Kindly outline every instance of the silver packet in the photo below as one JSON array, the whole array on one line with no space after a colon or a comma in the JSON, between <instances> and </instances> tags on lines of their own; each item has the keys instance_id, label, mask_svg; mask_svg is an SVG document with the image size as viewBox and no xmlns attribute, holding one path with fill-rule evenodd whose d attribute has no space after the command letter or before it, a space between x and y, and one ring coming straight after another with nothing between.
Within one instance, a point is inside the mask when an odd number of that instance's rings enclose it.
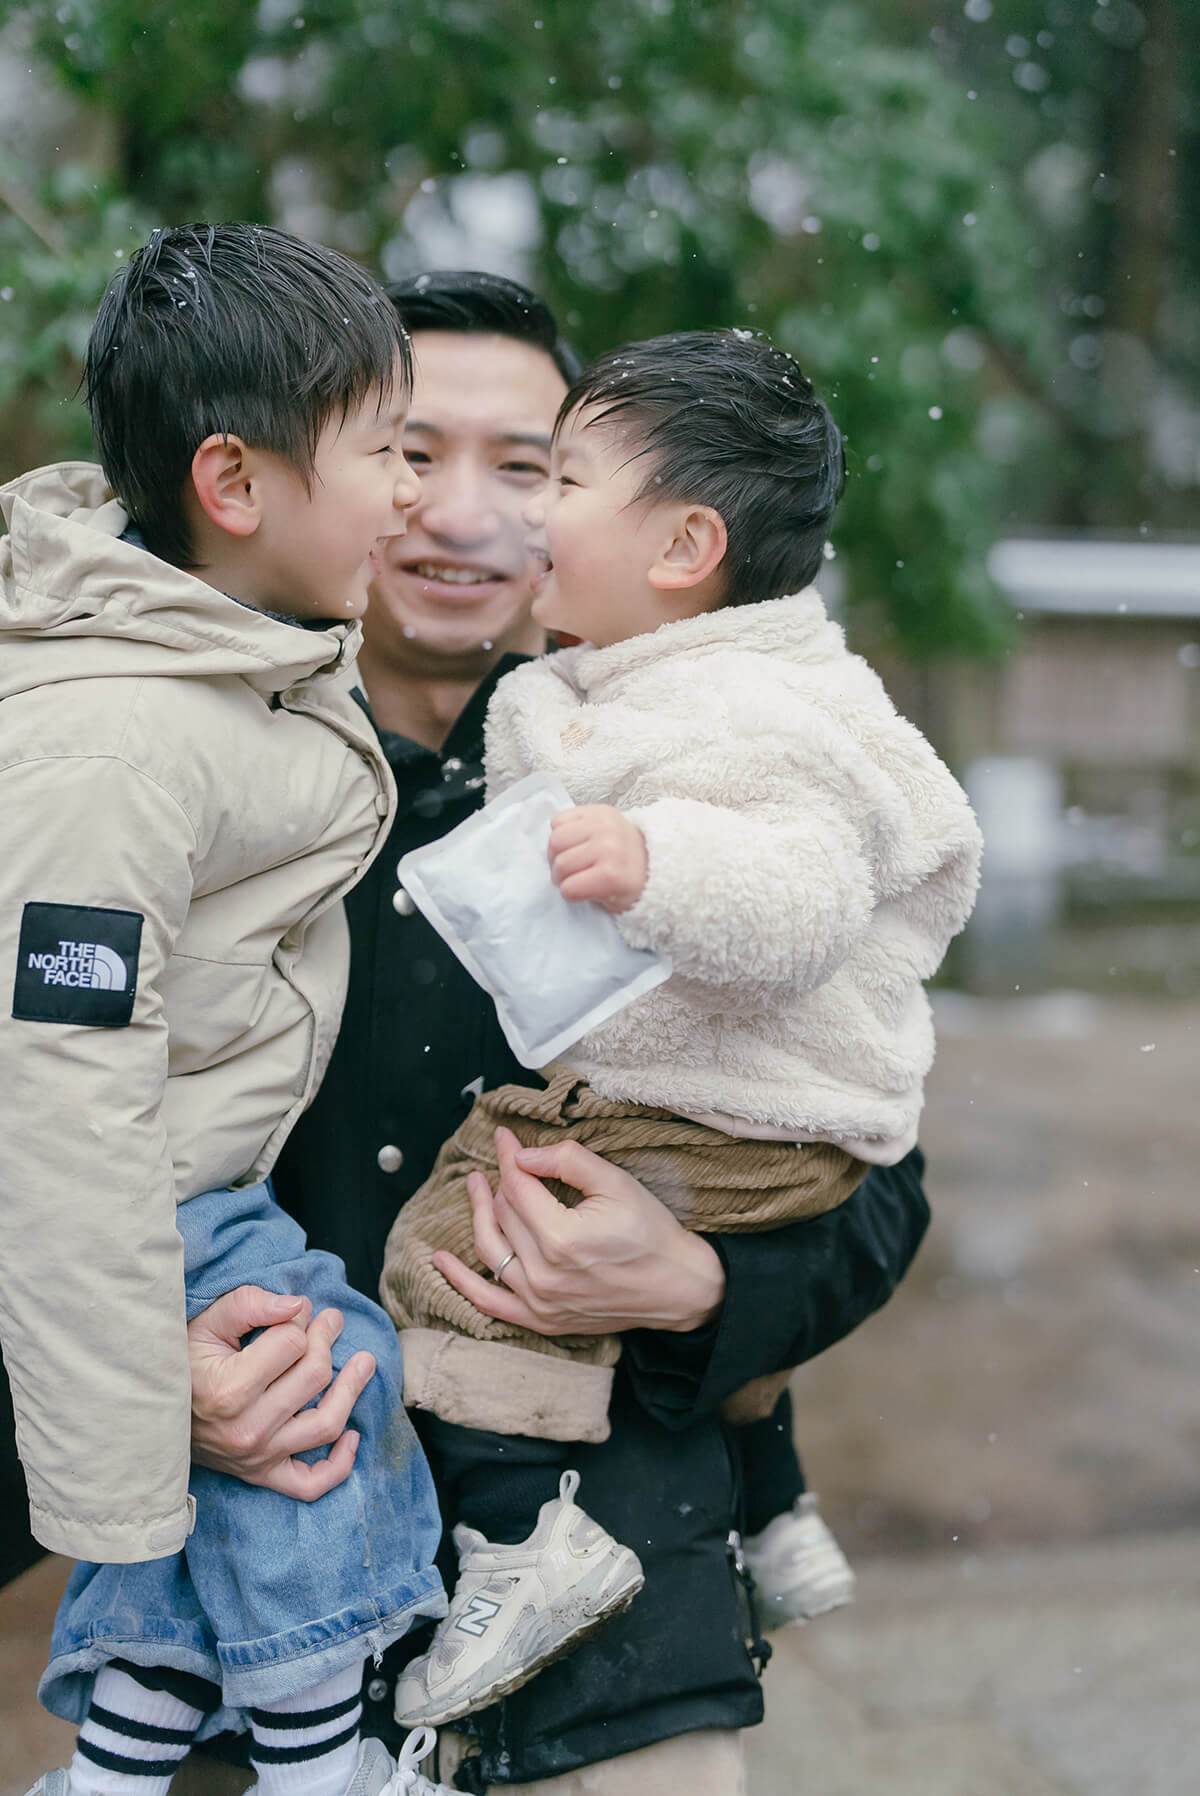
<instances>
[{"instance_id":1,"label":"silver packet","mask_svg":"<svg viewBox=\"0 0 1200 1796\"><path fill-rule=\"evenodd\" d=\"M407 853L397 865L397 877L404 889L478 983L493 997L508 1043L522 1065L535 1070L555 1060L578 1039L670 976L671 962L655 952L631 948L624 940L613 917L596 903L566 901L552 881L547 855L551 820L574 802L558 780L537 772L522 779L438 841Z\"/></svg>"}]
</instances>

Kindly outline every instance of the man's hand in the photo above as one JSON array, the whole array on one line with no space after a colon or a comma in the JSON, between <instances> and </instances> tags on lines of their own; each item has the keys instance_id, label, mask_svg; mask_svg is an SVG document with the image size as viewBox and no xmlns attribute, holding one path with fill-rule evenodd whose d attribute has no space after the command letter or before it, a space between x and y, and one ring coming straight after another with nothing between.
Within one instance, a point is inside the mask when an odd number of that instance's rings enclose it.
<instances>
[{"instance_id":1,"label":"man's hand","mask_svg":"<svg viewBox=\"0 0 1200 1796\"><path fill-rule=\"evenodd\" d=\"M718 1255L699 1235L688 1232L642 1183L572 1140L546 1148L522 1149L510 1130L495 1131L501 1179L495 1194L480 1172L469 1177L477 1253L484 1264L495 1269L511 1252L500 1283L479 1276L450 1252L435 1253L432 1264L483 1313L546 1335L606 1333L641 1327L685 1332L703 1325L718 1312L724 1295L724 1271ZM575 1209L560 1204L537 1175L558 1179L586 1193Z\"/></svg>"},{"instance_id":2,"label":"man's hand","mask_svg":"<svg viewBox=\"0 0 1200 1796\"><path fill-rule=\"evenodd\" d=\"M573 902L591 900L614 914L628 910L642 894L648 875L648 856L644 833L612 805L581 806L559 813L552 821L549 845L551 873L563 896Z\"/></svg>"},{"instance_id":3,"label":"man's hand","mask_svg":"<svg viewBox=\"0 0 1200 1796\"><path fill-rule=\"evenodd\" d=\"M192 1459L200 1465L308 1502L343 1482L353 1467L359 1436L345 1427L352 1407L376 1368L371 1353L355 1353L334 1380L331 1352L344 1324L340 1311L326 1309L314 1317L307 1298L278 1296L254 1286L241 1286L216 1301L194 1319L188 1328L193 1394ZM296 1454L329 1445L329 1454L315 1464L296 1458ZM240 1339L257 1328L264 1331L242 1349Z\"/></svg>"}]
</instances>

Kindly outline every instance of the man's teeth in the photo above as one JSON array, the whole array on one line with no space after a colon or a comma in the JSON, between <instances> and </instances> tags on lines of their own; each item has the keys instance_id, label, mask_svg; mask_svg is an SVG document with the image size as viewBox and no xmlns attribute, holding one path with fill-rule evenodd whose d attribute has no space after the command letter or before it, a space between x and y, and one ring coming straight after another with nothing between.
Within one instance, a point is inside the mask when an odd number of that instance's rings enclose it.
<instances>
[{"instance_id":1,"label":"man's teeth","mask_svg":"<svg viewBox=\"0 0 1200 1796\"><path fill-rule=\"evenodd\" d=\"M413 571L421 578L453 584L466 585L488 583L497 577L490 572L468 568L455 568L430 564L414 564Z\"/></svg>"}]
</instances>

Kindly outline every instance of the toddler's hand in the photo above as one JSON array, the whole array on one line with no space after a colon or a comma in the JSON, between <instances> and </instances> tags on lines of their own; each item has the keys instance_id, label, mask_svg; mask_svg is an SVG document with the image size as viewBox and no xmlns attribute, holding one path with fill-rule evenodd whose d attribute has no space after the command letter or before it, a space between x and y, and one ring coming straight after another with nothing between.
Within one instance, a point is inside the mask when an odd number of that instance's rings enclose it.
<instances>
[{"instance_id":1,"label":"toddler's hand","mask_svg":"<svg viewBox=\"0 0 1200 1796\"><path fill-rule=\"evenodd\" d=\"M642 894L648 875L648 855L643 831L610 805L589 805L561 812L552 820L549 854L552 876L564 897L574 902L591 900L614 914L628 910Z\"/></svg>"}]
</instances>

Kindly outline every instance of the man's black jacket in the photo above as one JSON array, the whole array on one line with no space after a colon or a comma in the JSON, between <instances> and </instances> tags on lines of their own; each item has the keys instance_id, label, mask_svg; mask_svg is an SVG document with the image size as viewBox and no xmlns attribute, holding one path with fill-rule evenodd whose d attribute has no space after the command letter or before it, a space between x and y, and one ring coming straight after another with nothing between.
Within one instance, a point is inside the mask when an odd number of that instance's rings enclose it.
<instances>
[{"instance_id":1,"label":"man's black jacket","mask_svg":"<svg viewBox=\"0 0 1200 1796\"><path fill-rule=\"evenodd\" d=\"M761 1720L762 1705L747 1608L728 1539L741 1513L736 1437L714 1417L720 1400L754 1376L806 1360L849 1332L889 1296L917 1250L929 1216L916 1151L894 1169L876 1169L840 1210L766 1234L711 1237L727 1269L727 1295L718 1321L696 1335L630 1333L618 1370L611 1439L575 1454L588 1511L641 1556L648 1582L628 1612L513 1696L476 1719L483 1753L475 1769L476 1787L536 1780L694 1728L739 1728ZM339 1040L318 1096L287 1144L274 1176L279 1201L304 1225L311 1245L338 1253L353 1284L375 1296L386 1237L397 1210L424 1179L443 1140L463 1118L478 1087L527 1077L506 1046L491 1004L420 914L396 906L396 863L404 852L442 836L482 803L483 719L494 684L516 659L508 659L478 690L439 754L381 732L399 789L399 808L388 846L347 901L353 943L350 988ZM367 1667L367 1726L393 1738L389 1682ZM392 1650L397 1660L424 1645L420 1636Z\"/></svg>"},{"instance_id":2,"label":"man's black jacket","mask_svg":"<svg viewBox=\"0 0 1200 1796\"><path fill-rule=\"evenodd\" d=\"M483 1754L473 1772L477 1786L536 1780L685 1731L753 1725L763 1713L747 1606L728 1541L742 1508L736 1435L714 1419L719 1401L752 1377L811 1357L852 1330L889 1296L914 1256L929 1218L916 1151L894 1169L876 1170L840 1210L766 1234L712 1238L728 1273L726 1298L718 1322L696 1335L629 1334L618 1370L609 1442L577 1451L586 1507L644 1560L647 1585L632 1607L574 1654L477 1719ZM395 863L405 851L441 836L482 802L482 732L487 700L509 660L479 689L438 756L401 737L382 737L401 794L398 815L386 850L347 902L352 934L351 982L340 1038L318 1097L285 1148L275 1176L278 1198L306 1227L310 1243L342 1256L352 1283L375 1296L386 1236L397 1209L426 1176L438 1148L466 1113L475 1080L491 1085L524 1076L502 1037L492 1006L422 917L395 909ZM0 1378L0 1510L6 1523L0 1583L40 1556L30 1534L6 1383ZM367 1664L366 1726L395 1741L389 1681ZM392 1665L424 1645L420 1634L392 1649Z\"/></svg>"}]
</instances>

